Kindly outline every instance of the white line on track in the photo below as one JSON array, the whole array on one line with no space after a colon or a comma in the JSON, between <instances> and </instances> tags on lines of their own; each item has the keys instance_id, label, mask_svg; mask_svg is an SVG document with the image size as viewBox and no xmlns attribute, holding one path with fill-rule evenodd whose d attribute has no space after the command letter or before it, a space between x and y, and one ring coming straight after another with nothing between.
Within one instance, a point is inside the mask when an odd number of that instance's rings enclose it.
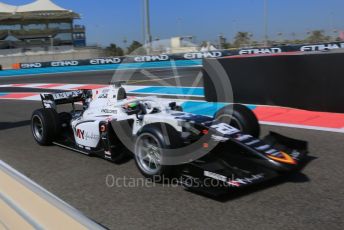
<instances>
[{"instance_id":1,"label":"white line on track","mask_svg":"<svg viewBox=\"0 0 344 230\"><path fill-rule=\"evenodd\" d=\"M289 124L284 123L272 122L261 121L258 123L265 125L278 126L283 127L296 128L305 129L321 131L334 132L340 133L344 133L344 128L329 128L323 127L309 126L305 125Z\"/></svg>"}]
</instances>

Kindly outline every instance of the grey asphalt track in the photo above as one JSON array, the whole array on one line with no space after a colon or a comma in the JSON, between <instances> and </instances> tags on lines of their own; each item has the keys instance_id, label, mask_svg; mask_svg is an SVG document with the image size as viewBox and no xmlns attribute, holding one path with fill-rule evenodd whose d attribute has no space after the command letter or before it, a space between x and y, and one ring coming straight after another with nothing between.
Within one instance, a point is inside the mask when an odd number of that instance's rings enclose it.
<instances>
[{"instance_id":1,"label":"grey asphalt track","mask_svg":"<svg viewBox=\"0 0 344 230\"><path fill-rule=\"evenodd\" d=\"M30 116L33 110L42 106L39 102L0 100L0 159L6 162L96 221L111 229L344 229L343 215L344 211L344 160L343 153L344 147L343 134L299 129L263 126L263 135L270 130L299 139L308 140L310 147L310 155L312 159L302 173L296 174L282 180L278 180L259 186L254 189L231 194L220 201L185 191L180 187L167 187L157 184L146 187L142 186L130 187L131 178L142 178L133 161L118 165L98 158L90 157L63 149L56 146L44 147L38 146L32 138L29 125ZM21 78L0 79L0 84L31 82L100 83L104 83L107 77L101 77L89 74L90 79L95 78L93 82L84 82L83 76L67 75L35 77L28 79ZM110 187L106 185L106 178L110 179L115 178L121 178L118 186Z\"/></svg>"}]
</instances>

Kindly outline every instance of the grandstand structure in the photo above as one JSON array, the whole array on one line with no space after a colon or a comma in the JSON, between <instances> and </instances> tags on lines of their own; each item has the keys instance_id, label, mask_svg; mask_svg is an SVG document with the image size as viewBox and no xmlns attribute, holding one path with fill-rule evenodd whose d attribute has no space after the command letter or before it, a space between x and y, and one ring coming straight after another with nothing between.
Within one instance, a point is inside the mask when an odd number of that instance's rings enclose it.
<instances>
[{"instance_id":1,"label":"grandstand structure","mask_svg":"<svg viewBox=\"0 0 344 230\"><path fill-rule=\"evenodd\" d=\"M22 50L39 49L49 50L55 47L81 47L86 45L85 26L75 25L73 20L80 19L80 15L70 10L65 9L57 5L50 0L36 0L33 2L25 5L17 6L10 5L0 2L0 49L24 49Z\"/></svg>"}]
</instances>

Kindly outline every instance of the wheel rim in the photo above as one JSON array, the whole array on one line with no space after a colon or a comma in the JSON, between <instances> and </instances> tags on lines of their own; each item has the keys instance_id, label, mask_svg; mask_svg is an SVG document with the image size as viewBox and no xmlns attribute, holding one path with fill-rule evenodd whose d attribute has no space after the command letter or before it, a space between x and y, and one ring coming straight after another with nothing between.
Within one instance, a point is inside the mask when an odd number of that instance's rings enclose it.
<instances>
[{"instance_id":1,"label":"wheel rim","mask_svg":"<svg viewBox=\"0 0 344 230\"><path fill-rule=\"evenodd\" d=\"M244 131L243 128L242 124L240 123L238 119L237 119L231 115L225 114L221 115L217 118L218 121L223 122L230 125L235 128L241 131Z\"/></svg>"},{"instance_id":2,"label":"wheel rim","mask_svg":"<svg viewBox=\"0 0 344 230\"><path fill-rule=\"evenodd\" d=\"M135 156L137 160L137 162L140 168L146 173L150 175L154 175L158 173L161 169L161 147L156 137L150 134L142 134L144 135L140 136L136 144L136 154Z\"/></svg>"},{"instance_id":3,"label":"wheel rim","mask_svg":"<svg viewBox=\"0 0 344 230\"><path fill-rule=\"evenodd\" d=\"M44 130L42 121L40 117L36 115L36 116L33 117L32 125L34 137L38 140L42 140L43 136L43 134Z\"/></svg>"}]
</instances>

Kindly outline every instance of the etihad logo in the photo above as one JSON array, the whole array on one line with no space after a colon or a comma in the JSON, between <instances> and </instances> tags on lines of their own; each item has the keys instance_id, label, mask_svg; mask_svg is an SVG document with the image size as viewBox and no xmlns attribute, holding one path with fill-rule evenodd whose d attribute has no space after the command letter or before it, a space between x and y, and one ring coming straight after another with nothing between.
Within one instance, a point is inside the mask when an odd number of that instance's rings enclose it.
<instances>
[{"instance_id":1,"label":"etihad logo","mask_svg":"<svg viewBox=\"0 0 344 230\"><path fill-rule=\"evenodd\" d=\"M299 49L302 51L320 51L336 49L344 48L344 43L341 43L337 44L321 44L315 45L303 46Z\"/></svg>"},{"instance_id":2,"label":"etihad logo","mask_svg":"<svg viewBox=\"0 0 344 230\"><path fill-rule=\"evenodd\" d=\"M94 65L105 64L117 64L122 62L121 58L114 57L116 58L102 58L92 59L90 60L90 64Z\"/></svg>"},{"instance_id":3,"label":"etihad logo","mask_svg":"<svg viewBox=\"0 0 344 230\"><path fill-rule=\"evenodd\" d=\"M42 63L27 63L29 64L24 63L23 65L22 63L20 67L23 69L32 68L41 68L42 67Z\"/></svg>"},{"instance_id":4,"label":"etihad logo","mask_svg":"<svg viewBox=\"0 0 344 230\"><path fill-rule=\"evenodd\" d=\"M79 65L79 62L75 60L76 61L57 61L51 62L51 66L54 67L58 67L62 66L60 67L67 66L75 66Z\"/></svg>"},{"instance_id":5,"label":"etihad logo","mask_svg":"<svg viewBox=\"0 0 344 230\"><path fill-rule=\"evenodd\" d=\"M240 50L239 53L240 55L253 54L272 54L281 53L282 51L282 49L280 48L262 48L260 49L248 49Z\"/></svg>"},{"instance_id":6,"label":"etihad logo","mask_svg":"<svg viewBox=\"0 0 344 230\"><path fill-rule=\"evenodd\" d=\"M160 61L164 61L169 60L169 56L167 55L157 55L153 56L138 56L134 58L135 62L143 62Z\"/></svg>"},{"instance_id":7,"label":"etihad logo","mask_svg":"<svg viewBox=\"0 0 344 230\"><path fill-rule=\"evenodd\" d=\"M192 53L188 53L184 54L184 58L187 59L194 59L211 58L221 57L223 56L222 52L216 51L212 51L214 52L202 52Z\"/></svg>"}]
</instances>

